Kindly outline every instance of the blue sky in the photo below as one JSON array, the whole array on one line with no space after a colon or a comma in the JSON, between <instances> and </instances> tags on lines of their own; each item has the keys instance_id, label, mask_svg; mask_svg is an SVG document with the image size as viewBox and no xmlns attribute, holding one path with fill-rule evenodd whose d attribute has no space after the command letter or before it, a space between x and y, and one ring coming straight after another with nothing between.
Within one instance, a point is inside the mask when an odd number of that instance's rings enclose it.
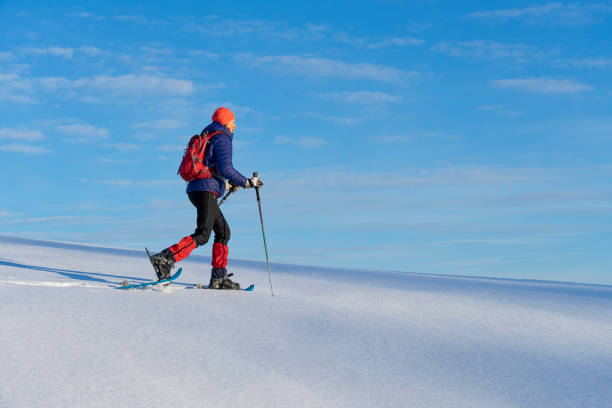
<instances>
[{"instance_id":1,"label":"blue sky","mask_svg":"<svg viewBox=\"0 0 612 408\"><path fill-rule=\"evenodd\" d=\"M612 2L440 1L388 1L368 2L180 2L140 5L128 2L54 2L52 6L26 1L0 1L0 158L3 188L0 192L0 234L128 247L161 249L193 231L195 214L176 171L186 140L207 125L215 108L223 104L237 113L234 166L246 176L257 170L266 183L261 195L271 260L278 262L434 273L612 283L610 247L612 240L612 46L611 42ZM254 192L242 190L223 205L232 230L230 257L260 260L265 259Z\"/></svg>"}]
</instances>

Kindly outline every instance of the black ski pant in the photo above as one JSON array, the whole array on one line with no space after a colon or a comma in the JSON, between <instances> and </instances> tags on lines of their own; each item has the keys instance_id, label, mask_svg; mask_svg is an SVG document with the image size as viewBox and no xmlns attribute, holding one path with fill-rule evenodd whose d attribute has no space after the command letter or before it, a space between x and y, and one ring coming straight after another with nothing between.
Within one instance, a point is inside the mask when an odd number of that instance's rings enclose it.
<instances>
[{"instance_id":1,"label":"black ski pant","mask_svg":"<svg viewBox=\"0 0 612 408\"><path fill-rule=\"evenodd\" d=\"M191 236L196 242L197 246L201 246L208 242L212 231L214 231L214 242L226 245L230 238L230 228L219 207L217 201L217 197L214 193L206 191L193 191L187 193L190 200L197 210L197 226L195 231Z\"/></svg>"}]
</instances>

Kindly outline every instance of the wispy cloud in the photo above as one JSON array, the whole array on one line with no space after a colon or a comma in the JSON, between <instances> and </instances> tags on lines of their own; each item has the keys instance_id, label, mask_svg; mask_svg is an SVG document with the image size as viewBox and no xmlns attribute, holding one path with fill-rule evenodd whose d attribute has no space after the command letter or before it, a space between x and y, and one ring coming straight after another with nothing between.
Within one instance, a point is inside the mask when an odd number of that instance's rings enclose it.
<instances>
[{"instance_id":1,"label":"wispy cloud","mask_svg":"<svg viewBox=\"0 0 612 408\"><path fill-rule=\"evenodd\" d=\"M131 127L138 129L150 129L169 130L178 128L186 124L176 119L170 118L166 118L150 122L144 122L135 124Z\"/></svg>"},{"instance_id":2,"label":"wispy cloud","mask_svg":"<svg viewBox=\"0 0 612 408\"><path fill-rule=\"evenodd\" d=\"M381 135L368 138L368 141L376 143L401 143L410 142L419 139L431 139L448 140L459 139L460 137L459 135L450 133L431 131L415 131L415 132L399 134L393 134Z\"/></svg>"},{"instance_id":3,"label":"wispy cloud","mask_svg":"<svg viewBox=\"0 0 612 408\"><path fill-rule=\"evenodd\" d=\"M374 91L354 91L350 92L337 92L325 94L317 94L319 98L332 100L341 102L370 104L375 103L385 103L398 102L402 100L401 96L394 95L382 92Z\"/></svg>"},{"instance_id":4,"label":"wispy cloud","mask_svg":"<svg viewBox=\"0 0 612 408\"><path fill-rule=\"evenodd\" d=\"M366 119L363 117L350 117L334 115L325 114L317 112L306 112L304 113L297 113L284 116L283 115L282 119L291 118L305 118L314 119L336 124L350 126L356 125L363 122ZM272 117L278 119L282 117L280 117Z\"/></svg>"},{"instance_id":5,"label":"wispy cloud","mask_svg":"<svg viewBox=\"0 0 612 408\"><path fill-rule=\"evenodd\" d=\"M586 57L584 58L574 58L558 59L553 62L555 65L566 66L580 67L589 68L612 68L612 58L608 57Z\"/></svg>"},{"instance_id":6,"label":"wispy cloud","mask_svg":"<svg viewBox=\"0 0 612 408\"><path fill-rule=\"evenodd\" d=\"M102 180L84 179L80 179L81 182L86 183L103 184L107 185L127 187L132 186L151 186L160 185L175 184L179 181L177 179L169 180L150 180L146 181L138 180L139 181L125 179L121 180Z\"/></svg>"},{"instance_id":7,"label":"wispy cloud","mask_svg":"<svg viewBox=\"0 0 612 408\"><path fill-rule=\"evenodd\" d=\"M84 19L96 19L101 20L105 19L105 17L101 15L92 13L91 12L81 11L73 11L75 12L70 12L65 15L68 17Z\"/></svg>"},{"instance_id":8,"label":"wispy cloud","mask_svg":"<svg viewBox=\"0 0 612 408\"><path fill-rule=\"evenodd\" d=\"M9 210L4 209L0 209L0 217L12 217L17 215L19 215Z\"/></svg>"},{"instance_id":9,"label":"wispy cloud","mask_svg":"<svg viewBox=\"0 0 612 408\"><path fill-rule=\"evenodd\" d=\"M185 145L165 144L157 147L156 150L168 153L173 152L179 152L185 149ZM235 140L233 143L235 146L237 143Z\"/></svg>"},{"instance_id":10,"label":"wispy cloud","mask_svg":"<svg viewBox=\"0 0 612 408\"><path fill-rule=\"evenodd\" d=\"M431 48L435 51L455 57L467 57L489 59L509 59L518 62L525 62L545 56L555 52L544 52L540 51L535 47L530 45L517 43L501 43L489 40L475 40L473 41L458 42L450 41L440 42Z\"/></svg>"},{"instance_id":11,"label":"wispy cloud","mask_svg":"<svg viewBox=\"0 0 612 408\"><path fill-rule=\"evenodd\" d=\"M4 151L11 152L28 154L32 155L41 154L45 154L52 153L52 151L40 146L36 146L17 143L12 144L8 144L0 145L0 151Z\"/></svg>"},{"instance_id":12,"label":"wispy cloud","mask_svg":"<svg viewBox=\"0 0 612 408\"><path fill-rule=\"evenodd\" d=\"M90 124L86 124L74 123L75 124L62 125L56 126L56 129L65 134L73 136L78 136L82 140L106 139L109 135L109 131L105 128L98 128Z\"/></svg>"},{"instance_id":13,"label":"wispy cloud","mask_svg":"<svg viewBox=\"0 0 612 408\"><path fill-rule=\"evenodd\" d=\"M279 136L275 138L275 144L289 144L294 145L299 147L308 148L320 147L326 144L326 141L323 139L315 137L310 137L292 138L284 136Z\"/></svg>"},{"instance_id":14,"label":"wispy cloud","mask_svg":"<svg viewBox=\"0 0 612 408\"><path fill-rule=\"evenodd\" d=\"M269 56L258 56L248 53L244 53L234 55L237 61L259 67L267 68L286 73L315 77L324 77L350 79L365 80L371 80L383 82L400 83L405 83L416 78L419 74L414 71L405 71L394 67L367 63L354 63L337 60L311 56L291 55Z\"/></svg>"},{"instance_id":15,"label":"wispy cloud","mask_svg":"<svg viewBox=\"0 0 612 408\"><path fill-rule=\"evenodd\" d=\"M104 51L99 49L99 48L91 46L83 46L76 49L79 51L88 56L96 57L101 56L107 56L112 54L108 51Z\"/></svg>"},{"instance_id":16,"label":"wispy cloud","mask_svg":"<svg viewBox=\"0 0 612 408\"><path fill-rule=\"evenodd\" d=\"M281 22L258 19L250 19L222 18L218 16L210 15L203 18L196 18L184 19L178 22L182 29L188 31L197 31L207 36L220 37L251 36L265 37L278 39L306 41L320 40L326 38L327 34L330 30L327 26L309 23L297 26L290 25L285 22Z\"/></svg>"},{"instance_id":17,"label":"wispy cloud","mask_svg":"<svg viewBox=\"0 0 612 408\"><path fill-rule=\"evenodd\" d=\"M220 58L221 56L220 54L211 52L210 51L200 50L192 50L187 53L191 56L200 57L204 57L204 58L216 60Z\"/></svg>"},{"instance_id":18,"label":"wispy cloud","mask_svg":"<svg viewBox=\"0 0 612 408\"><path fill-rule=\"evenodd\" d=\"M532 23L540 21L551 21L556 23L574 25L585 24L595 22L600 14L612 12L612 3L608 2L586 4L574 3L565 3L555 2L542 5L531 6L522 8L502 9L474 12L467 15L466 18L479 19L520 19L524 21Z\"/></svg>"},{"instance_id":19,"label":"wispy cloud","mask_svg":"<svg viewBox=\"0 0 612 408\"><path fill-rule=\"evenodd\" d=\"M141 146L133 143L107 143L102 145L102 146L110 148L121 151L130 151L137 150L141 148Z\"/></svg>"},{"instance_id":20,"label":"wispy cloud","mask_svg":"<svg viewBox=\"0 0 612 408\"><path fill-rule=\"evenodd\" d=\"M40 146L19 142L24 142L39 141L45 138L42 132L38 130L15 129L7 128L0 128L0 140L6 140L19 141L16 143L0 144L0 151L28 154L32 155L52 153L52 151Z\"/></svg>"},{"instance_id":21,"label":"wispy cloud","mask_svg":"<svg viewBox=\"0 0 612 408\"><path fill-rule=\"evenodd\" d=\"M378 49L394 47L418 46L425 43L424 40L412 37L395 37L393 38L389 38L376 41L366 46L371 49Z\"/></svg>"},{"instance_id":22,"label":"wispy cloud","mask_svg":"<svg viewBox=\"0 0 612 408\"><path fill-rule=\"evenodd\" d=\"M411 22L406 25L406 29L407 29L412 32L419 33L427 30L434 26L433 25L433 24L429 22Z\"/></svg>"},{"instance_id":23,"label":"wispy cloud","mask_svg":"<svg viewBox=\"0 0 612 408\"><path fill-rule=\"evenodd\" d=\"M88 78L72 79L59 77L22 78L15 74L0 75L0 98L3 89L7 92L6 97L22 97L26 101L31 101L34 94L38 91L58 91L63 90L76 91L80 90L88 92L107 93L138 97L155 95L170 96L180 95L178 96L191 95L195 90L195 85L191 81L156 75L144 75L129 74L116 76L100 75Z\"/></svg>"},{"instance_id":24,"label":"wispy cloud","mask_svg":"<svg viewBox=\"0 0 612 408\"><path fill-rule=\"evenodd\" d=\"M370 142L379 143L395 143L399 142L403 143L412 141L416 138L414 136L406 134L396 134L394 135L384 135L372 137L368 139Z\"/></svg>"},{"instance_id":25,"label":"wispy cloud","mask_svg":"<svg viewBox=\"0 0 612 408\"><path fill-rule=\"evenodd\" d=\"M101 50L99 48L92 46L68 47L53 46L45 48L37 47L24 48L20 51L25 54L41 56L52 56L71 59L78 53L88 56L95 57L112 55L110 52Z\"/></svg>"},{"instance_id":26,"label":"wispy cloud","mask_svg":"<svg viewBox=\"0 0 612 408\"><path fill-rule=\"evenodd\" d=\"M102 163L110 164L127 163L133 162L133 160L124 159L108 158L104 157L96 160L97 162Z\"/></svg>"},{"instance_id":27,"label":"wispy cloud","mask_svg":"<svg viewBox=\"0 0 612 408\"><path fill-rule=\"evenodd\" d=\"M503 79L490 81L491 85L496 87L514 89L536 93L553 94L573 94L588 91L592 91L594 88L590 85L577 82L571 79L536 78L518 78L514 79Z\"/></svg>"},{"instance_id":28,"label":"wispy cloud","mask_svg":"<svg viewBox=\"0 0 612 408\"><path fill-rule=\"evenodd\" d=\"M0 101L3 101L19 103L35 103L36 99L31 96L32 86L28 81L24 80L17 74L12 73L10 74L0 74Z\"/></svg>"},{"instance_id":29,"label":"wispy cloud","mask_svg":"<svg viewBox=\"0 0 612 408\"><path fill-rule=\"evenodd\" d=\"M189 95L193 93L195 89L194 85L191 81L150 75L144 75L126 74L128 75L113 76L101 75L90 78L85 78L72 81L69 82L70 86L78 88L82 87L100 91L105 91L125 93L144 94L175 95Z\"/></svg>"},{"instance_id":30,"label":"wispy cloud","mask_svg":"<svg viewBox=\"0 0 612 408\"><path fill-rule=\"evenodd\" d=\"M63 224L61 225L69 224L84 225L100 223L108 223L111 219L110 217L96 216L91 215L83 216L63 216L59 216L39 217L21 218L4 221L3 224Z\"/></svg>"},{"instance_id":31,"label":"wispy cloud","mask_svg":"<svg viewBox=\"0 0 612 408\"><path fill-rule=\"evenodd\" d=\"M88 19L92 20L105 21L109 20L143 25L154 26L169 25L169 21L162 19L150 19L142 15L106 15L94 13L86 11L73 11L65 14L67 15L65 16L77 19Z\"/></svg>"},{"instance_id":32,"label":"wispy cloud","mask_svg":"<svg viewBox=\"0 0 612 408\"><path fill-rule=\"evenodd\" d=\"M74 48L66 48L55 46L51 47L45 48L27 48L22 51L25 53L35 55L48 55L66 58L71 59L74 53Z\"/></svg>"},{"instance_id":33,"label":"wispy cloud","mask_svg":"<svg viewBox=\"0 0 612 408\"><path fill-rule=\"evenodd\" d=\"M576 232L572 233L557 233L551 234L541 233L537 233L530 235L516 235L509 237L489 237L474 239L446 240L433 242L429 242L430 245L466 245L475 244L498 245L512 245L533 244L550 242L551 239L561 239L588 235L584 232Z\"/></svg>"},{"instance_id":34,"label":"wispy cloud","mask_svg":"<svg viewBox=\"0 0 612 408\"><path fill-rule=\"evenodd\" d=\"M519 110L513 109L503 104L492 104L490 105L484 105L478 106L478 109L485 112L492 112L500 116L507 117L516 117L522 114Z\"/></svg>"},{"instance_id":35,"label":"wispy cloud","mask_svg":"<svg viewBox=\"0 0 612 408\"><path fill-rule=\"evenodd\" d=\"M180 19L175 22L183 30L199 32L206 36L225 37L242 37L246 36L279 39L297 42L317 42L338 43L373 49L379 49L393 47L417 46L423 44L424 40L408 36L400 36L387 38L359 37L334 30L334 27L324 24L305 23L300 25L292 25L284 21L278 21L255 19L222 18L218 16L210 15L202 18ZM414 32L422 31L429 25L416 23L407 27Z\"/></svg>"},{"instance_id":36,"label":"wispy cloud","mask_svg":"<svg viewBox=\"0 0 612 408\"><path fill-rule=\"evenodd\" d=\"M13 129L9 128L0 128L0 139L31 141L41 140L45 138L42 132L38 130Z\"/></svg>"}]
</instances>

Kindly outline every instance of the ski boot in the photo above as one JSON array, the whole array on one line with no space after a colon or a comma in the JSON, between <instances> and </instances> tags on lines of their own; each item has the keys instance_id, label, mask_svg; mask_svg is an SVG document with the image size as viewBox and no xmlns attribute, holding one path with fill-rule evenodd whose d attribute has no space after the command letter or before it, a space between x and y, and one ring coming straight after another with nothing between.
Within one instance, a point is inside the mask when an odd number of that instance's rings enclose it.
<instances>
[{"instance_id":1,"label":"ski boot","mask_svg":"<svg viewBox=\"0 0 612 408\"><path fill-rule=\"evenodd\" d=\"M209 286L210 289L220 289L239 290L240 286L238 282L233 282L230 278L234 274L227 274L226 268L212 268L210 281Z\"/></svg>"},{"instance_id":2,"label":"ski boot","mask_svg":"<svg viewBox=\"0 0 612 408\"><path fill-rule=\"evenodd\" d=\"M167 248L161 252L157 254L151 255L151 262L153 265L157 275L158 280L167 279L171 277L171 271L175 264L174 257L171 252Z\"/></svg>"}]
</instances>

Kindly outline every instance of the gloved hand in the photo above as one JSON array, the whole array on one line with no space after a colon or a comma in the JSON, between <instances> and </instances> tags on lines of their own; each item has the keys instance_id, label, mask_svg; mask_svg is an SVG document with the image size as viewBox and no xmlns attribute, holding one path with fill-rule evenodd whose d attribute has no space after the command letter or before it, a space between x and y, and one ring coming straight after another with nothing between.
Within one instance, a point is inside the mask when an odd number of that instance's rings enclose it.
<instances>
[{"instance_id":1,"label":"gloved hand","mask_svg":"<svg viewBox=\"0 0 612 408\"><path fill-rule=\"evenodd\" d=\"M241 187L232 183L228 180L226 180L225 183L225 189L226 191L231 190L233 193L243 187Z\"/></svg>"},{"instance_id":2,"label":"gloved hand","mask_svg":"<svg viewBox=\"0 0 612 408\"><path fill-rule=\"evenodd\" d=\"M248 179L247 180L245 187L245 188L262 187L264 184L261 179L257 176L253 176L252 178Z\"/></svg>"}]
</instances>

